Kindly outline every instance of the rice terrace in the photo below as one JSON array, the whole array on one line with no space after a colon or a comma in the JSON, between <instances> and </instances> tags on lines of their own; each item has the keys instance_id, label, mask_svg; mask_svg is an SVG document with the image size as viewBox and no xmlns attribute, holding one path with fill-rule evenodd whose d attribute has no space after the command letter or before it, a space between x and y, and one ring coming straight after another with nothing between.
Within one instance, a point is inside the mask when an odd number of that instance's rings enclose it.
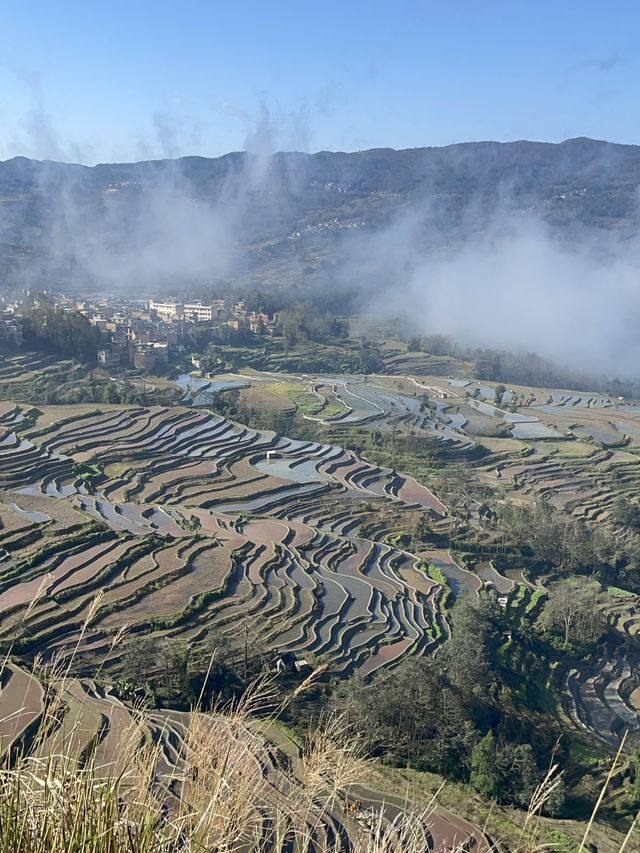
<instances>
[{"instance_id":1,"label":"rice terrace","mask_svg":"<svg viewBox=\"0 0 640 853\"><path fill-rule=\"evenodd\" d=\"M154 796L180 804L194 793L183 780L194 749L194 728L202 741L235 744L238 773L260 791L260 804L253 802L255 828L282 798L301 798L305 777L289 710L270 722L247 716L192 716L189 707L220 694L230 695L261 673L271 672L277 694L310 679L307 715L333 703L345 709L423 661L442 666L453 697L475 673L456 674L456 639L471 629L499 674L500 705L506 721L516 710L532 727L547 719L549 743L566 731L566 763L577 781L574 811L579 816L580 781L595 760L621 748L623 765L633 769L632 745L640 724L640 587L623 582L631 556L610 553L596 537L605 526L632 545L633 534L621 527L620 506L637 506L640 409L610 395L565 392L472 379L472 364L453 358L437 359L388 342L380 374L285 373L249 368L208 377L146 378L133 403L31 404L10 399L30 399L28 385L58 366L48 358L9 356L0 364L5 400L0 405L0 640L5 653L0 734L5 755L27 745L40 756L62 754L91 761L94 768L124 772L122 743L156 744ZM297 827L319 849L337 843L356 850L367 809L401 839L395 819L410 807L379 778L369 788L350 778L334 802L316 803ZM611 576L589 581L599 619L579 636L554 637L549 605L566 565L590 560L579 548L605 554ZM510 833L507 816L497 830L477 806L464 812L470 823L438 807L419 812L427 794L413 781L413 845L436 850L465 841L487 851L496 831ZM288 424L296 437L233 420L224 410ZM424 768L444 771L452 745ZM414 766L408 741L393 762ZM373 702L364 726L385 725ZM525 546L537 536L543 558ZM251 742L254 768L243 766ZM614 805L628 795L613 792Z\"/></svg>"},{"instance_id":2,"label":"rice terrace","mask_svg":"<svg viewBox=\"0 0 640 853\"><path fill-rule=\"evenodd\" d=\"M639 4L466 2L346 3L73 3L0 6L0 518L0 853L640 853L640 64L631 35L640 29Z\"/></svg>"}]
</instances>

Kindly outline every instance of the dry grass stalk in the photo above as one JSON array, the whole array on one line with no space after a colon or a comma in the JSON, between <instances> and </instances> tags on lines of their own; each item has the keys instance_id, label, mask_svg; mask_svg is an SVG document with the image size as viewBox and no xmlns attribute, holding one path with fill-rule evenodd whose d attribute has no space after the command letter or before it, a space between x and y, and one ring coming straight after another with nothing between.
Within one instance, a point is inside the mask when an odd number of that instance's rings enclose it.
<instances>
[{"instance_id":1,"label":"dry grass stalk","mask_svg":"<svg viewBox=\"0 0 640 853\"><path fill-rule=\"evenodd\" d=\"M627 834L619 851L619 853L624 853L627 847L628 843L631 839L634 833L636 828L639 824L640 820L640 809L636 814L633 821L631 826Z\"/></svg>"},{"instance_id":2,"label":"dry grass stalk","mask_svg":"<svg viewBox=\"0 0 640 853\"><path fill-rule=\"evenodd\" d=\"M48 682L46 714L30 755L17 755L14 766L0 767L0 849L18 853L121 853L189 853L207 850L222 853L278 853L340 853L344 847L331 828L331 815L355 781L367 777L367 765L357 740L340 715L324 715L309 736L299 765L288 771L275 767L272 751L263 736L287 703L312 686L325 667L319 667L283 702L279 702L273 679L259 678L240 699L205 714L197 710L190 714L177 760L168 764L162 749L163 731L158 741L141 744L148 713L144 706L133 707L131 723L119 736L118 750L112 761L97 767L94 756L73 755L71 745L75 729L72 725L57 754L43 754L51 736L63 719L72 663L89 626L100 606L101 596L95 596L69 660L60 655L43 668ZM426 829L437 793L428 808L418 811L406 806L392 820L381 809L365 808L362 814L346 816L353 853L422 853L426 848ZM545 849L536 842L541 811L562 777L554 764L533 794L522 832L519 853ZM581 846L582 851L624 745L625 735L589 822ZM640 817L638 813L619 852L625 853ZM123 639L125 627L115 634L112 648ZM262 719L257 731L249 729L249 720Z\"/></svg>"},{"instance_id":3,"label":"dry grass stalk","mask_svg":"<svg viewBox=\"0 0 640 853\"><path fill-rule=\"evenodd\" d=\"M593 810L579 848L578 853L583 851L595 817L599 809L610 781L616 768L627 738L628 728L624 734L614 760Z\"/></svg>"}]
</instances>

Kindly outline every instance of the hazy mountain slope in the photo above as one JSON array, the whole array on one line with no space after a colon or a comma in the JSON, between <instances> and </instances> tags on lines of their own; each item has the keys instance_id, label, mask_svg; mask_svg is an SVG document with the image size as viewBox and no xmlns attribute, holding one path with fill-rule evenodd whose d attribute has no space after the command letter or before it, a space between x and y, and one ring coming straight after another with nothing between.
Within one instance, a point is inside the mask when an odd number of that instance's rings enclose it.
<instances>
[{"instance_id":1,"label":"hazy mountain slope","mask_svg":"<svg viewBox=\"0 0 640 853\"><path fill-rule=\"evenodd\" d=\"M281 153L262 159L239 152L212 159L202 157L89 167L17 158L0 163L0 235L2 272L10 282L39 280L43 274L51 281L124 285L134 280L146 285L182 280L209 281L216 278L265 281L289 286L307 279L330 282L345 263L358 256L360 235L410 220L411 238L423 249L461 243L503 212L510 216L533 215L552 225L562 239L568 239L585 227L626 230L637 224L637 187L640 182L640 148L578 138L559 144L526 142L504 143L485 142L399 151L382 149L353 153Z\"/></svg>"}]
</instances>

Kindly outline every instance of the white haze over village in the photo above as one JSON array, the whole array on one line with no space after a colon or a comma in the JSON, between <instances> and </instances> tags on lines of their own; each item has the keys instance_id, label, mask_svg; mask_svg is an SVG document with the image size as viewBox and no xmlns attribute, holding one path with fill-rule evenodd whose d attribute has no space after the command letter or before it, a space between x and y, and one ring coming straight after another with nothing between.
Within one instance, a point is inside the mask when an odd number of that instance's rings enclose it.
<instances>
[{"instance_id":1,"label":"white haze over village","mask_svg":"<svg viewBox=\"0 0 640 853\"><path fill-rule=\"evenodd\" d=\"M640 374L640 340L637 331L640 314L640 237L578 228L569 243L559 241L552 228L535 216L515 211L506 186L490 222L473 221L478 214L473 199L464 215L473 223L463 244L449 245L449 240L438 232L438 220L428 193L419 208L397 215L387 227L346 235L338 244L339 265L332 273L332 283L360 292L362 306L375 318L403 317L417 332L449 334L461 345L536 352L573 368L627 377ZM94 221L75 202L73 178L61 186L55 179L49 184L45 169L40 191L57 199L45 245L54 258L70 258L97 288L129 290L161 280L164 290L171 280L180 291L185 280L232 280L244 266L242 239L246 219L252 215L255 193L262 194L264 222L278 215L280 186L273 180L273 148L282 141L309 141L310 135L305 112L287 117L285 129L276 127L264 103L257 116L240 115L248 130L244 145L249 155L240 169L230 175L215 201L193 199L187 190L181 160L175 160L152 191L138 198L132 219L126 222L126 241L115 250L102 238L103 230L123 231L121 196L127 192L127 186L113 186L104 197L103 219ZM34 145L45 138L55 155L63 150L42 105L35 96L30 129ZM298 174L288 174L288 192L303 193L306 184L303 159ZM165 149L172 152L171 133L164 127ZM299 258L300 278L304 290L303 258ZM70 166L79 176L87 167Z\"/></svg>"}]
</instances>

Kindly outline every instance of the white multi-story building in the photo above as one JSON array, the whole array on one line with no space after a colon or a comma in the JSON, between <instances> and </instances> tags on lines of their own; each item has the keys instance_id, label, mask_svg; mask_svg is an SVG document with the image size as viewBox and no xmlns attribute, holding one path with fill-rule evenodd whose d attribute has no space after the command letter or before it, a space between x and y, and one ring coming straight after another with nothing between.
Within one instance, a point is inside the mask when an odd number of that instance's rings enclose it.
<instances>
[{"instance_id":1,"label":"white multi-story building","mask_svg":"<svg viewBox=\"0 0 640 853\"><path fill-rule=\"evenodd\" d=\"M197 322L209 322L217 318L218 309L213 304L206 304L199 301L191 303L185 303L183 307L185 320Z\"/></svg>"},{"instance_id":2,"label":"white multi-story building","mask_svg":"<svg viewBox=\"0 0 640 853\"><path fill-rule=\"evenodd\" d=\"M168 318L173 317L179 314L182 314L183 308L182 304L173 299L171 299L164 302L158 302L151 300L148 305L149 310L154 311L161 317Z\"/></svg>"}]
</instances>

